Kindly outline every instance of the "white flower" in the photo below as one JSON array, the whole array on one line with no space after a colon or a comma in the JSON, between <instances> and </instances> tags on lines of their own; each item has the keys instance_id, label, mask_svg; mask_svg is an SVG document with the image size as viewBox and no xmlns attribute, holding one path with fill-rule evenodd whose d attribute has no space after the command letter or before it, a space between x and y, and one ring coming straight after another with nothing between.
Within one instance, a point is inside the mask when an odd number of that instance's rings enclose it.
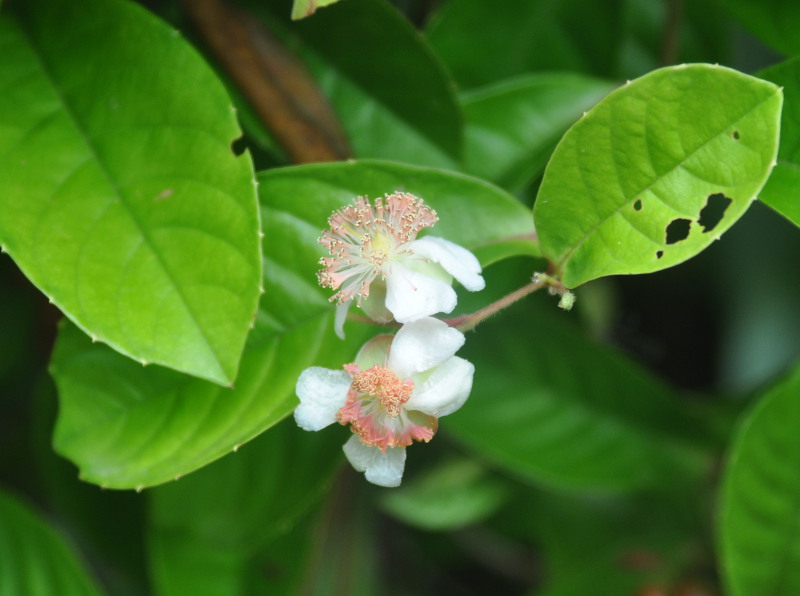
<instances>
[{"instance_id":1,"label":"white flower","mask_svg":"<svg viewBox=\"0 0 800 596\"><path fill-rule=\"evenodd\" d=\"M463 334L440 320L428 317L404 325L395 336L381 335L366 343L359 352L354 363L345 365L343 371L312 367L304 370L297 382L296 393L301 402L294 412L295 419L301 428L312 431L320 430L338 420L342 424L349 424L354 434L344 446L345 455L356 470L366 472L366 478L372 483L388 487L400 485L405 462L405 447L416 441L428 442L436 432L439 418L455 411L465 402L471 390L474 366L453 354L465 343Z\"/></svg>"},{"instance_id":2,"label":"white flower","mask_svg":"<svg viewBox=\"0 0 800 596\"><path fill-rule=\"evenodd\" d=\"M353 301L369 316L379 322L388 322L393 319L403 324L441 312L450 313L456 305L456 294L452 287L453 277L469 291L480 291L485 285L478 260L465 248L441 238L429 236L417 239L420 230L434 225L438 220L436 213L425 205L421 199L409 193L397 192L376 200L374 206L364 197L357 197L353 205L349 205L334 213L329 219L330 230L325 230L319 242L330 252L331 257L323 257L319 263L325 266L318 274L319 284L337 291L331 299L338 302L335 325L338 336L343 337L343 325L349 308Z\"/></svg>"}]
</instances>

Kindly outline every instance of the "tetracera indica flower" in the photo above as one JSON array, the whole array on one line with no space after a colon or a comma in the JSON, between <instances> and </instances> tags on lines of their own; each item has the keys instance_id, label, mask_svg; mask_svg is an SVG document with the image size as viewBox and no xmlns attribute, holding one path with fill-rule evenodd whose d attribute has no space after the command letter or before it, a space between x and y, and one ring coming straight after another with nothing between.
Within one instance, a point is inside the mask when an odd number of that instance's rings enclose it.
<instances>
[{"instance_id":1,"label":"tetracera indica flower","mask_svg":"<svg viewBox=\"0 0 800 596\"><path fill-rule=\"evenodd\" d=\"M296 392L301 403L295 410L295 418L299 426L310 431L320 430L337 421L344 425L349 425L353 435L344 446L345 455L356 470L365 472L368 481L383 486L399 486L402 477L406 455L405 448L416 441L428 442L436 432L439 418L455 411L465 402L471 390L474 368L472 364L454 355L464 342L463 334L440 320L427 317L404 325L394 336L382 335L372 339L363 346L353 363L346 364L341 371L314 366L303 371L297 383Z\"/></svg>"},{"instance_id":2,"label":"tetracera indica flower","mask_svg":"<svg viewBox=\"0 0 800 596\"><path fill-rule=\"evenodd\" d=\"M371 202L365 197L357 197L353 204L336 211L328 220L330 229L323 232L320 242L332 255L319 260L324 267L318 274L319 284L337 291L331 299L338 302L336 321L337 334L343 337L343 325L349 308L354 301L372 319L379 322L409 322L438 313L450 313L455 306L457 297L452 287L453 277L469 291L481 290L484 286L480 264L472 253L457 244L434 236L416 237L421 230L432 227L438 220L437 215L419 198L409 193L397 192Z\"/></svg>"}]
</instances>

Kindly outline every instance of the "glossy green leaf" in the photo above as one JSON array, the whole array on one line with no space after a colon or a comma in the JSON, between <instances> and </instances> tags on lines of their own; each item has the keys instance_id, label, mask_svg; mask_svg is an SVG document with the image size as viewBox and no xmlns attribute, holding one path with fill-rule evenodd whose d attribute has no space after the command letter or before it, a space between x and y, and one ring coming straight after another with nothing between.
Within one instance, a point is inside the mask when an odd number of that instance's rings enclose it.
<instances>
[{"instance_id":1,"label":"glossy green leaf","mask_svg":"<svg viewBox=\"0 0 800 596\"><path fill-rule=\"evenodd\" d=\"M6 493L0 492L0 596L34 595L39 596L99 596L102 592L88 573L71 545L28 507Z\"/></svg>"},{"instance_id":2,"label":"glossy green leaf","mask_svg":"<svg viewBox=\"0 0 800 596\"><path fill-rule=\"evenodd\" d=\"M316 285L317 262L324 252L317 241L330 213L362 193L377 196L399 189L417 193L429 200L442 218L435 229L439 235L494 258L506 244L515 250L522 249L519 238L532 235L531 213L505 193L487 183L461 175L385 162L353 162L313 165L273 170L261 176L260 190L264 231L265 288L254 327L248 340L235 388L224 388L156 366L145 367L95 343L70 324L62 327L52 361L52 369L59 391L60 411L55 434L55 448L80 468L82 478L107 487L128 488L160 484L205 465L275 424L295 407L294 385L301 371L312 364L336 368L351 360L361 344L377 331L370 325L347 325L347 342L335 338L332 322L334 307L328 300L330 293ZM523 249L531 251L535 248L530 239Z\"/></svg>"},{"instance_id":3,"label":"glossy green leaf","mask_svg":"<svg viewBox=\"0 0 800 596\"><path fill-rule=\"evenodd\" d=\"M794 58L760 72L759 76L781 86L785 97L780 134L781 141L777 159L777 164L760 195L760 199L796 225L800 227L800 58Z\"/></svg>"},{"instance_id":4,"label":"glossy green leaf","mask_svg":"<svg viewBox=\"0 0 800 596\"><path fill-rule=\"evenodd\" d=\"M496 511L507 501L508 487L499 479L490 475L481 465L472 460L458 459L431 468L422 476L405 483L400 487L386 493L382 501L385 510L404 522L426 530L454 530L480 522Z\"/></svg>"},{"instance_id":5,"label":"glossy green leaf","mask_svg":"<svg viewBox=\"0 0 800 596\"><path fill-rule=\"evenodd\" d=\"M282 18L285 1L272 3L253 1L252 10L272 11L264 15L272 26L282 31L311 66L319 85L328 96L344 127L357 158L391 159L447 168L460 157L462 142L462 117L453 86L439 59L410 23L386 0L347 0L318 13L312 18L288 24ZM381 59L364 59L368 56L379 56Z\"/></svg>"},{"instance_id":6,"label":"glossy green leaf","mask_svg":"<svg viewBox=\"0 0 800 596\"><path fill-rule=\"evenodd\" d=\"M677 397L627 359L596 346L554 316L569 316L554 311L550 300L548 310L528 304L510 310L516 317L484 324L478 331L480 341L468 341L459 354L477 365L471 397L462 408L442 421L441 430L453 435L471 451L527 480L560 488L618 491L675 483L680 474L693 474L709 463L696 444L699 430L684 412Z\"/></svg>"},{"instance_id":7,"label":"glossy green leaf","mask_svg":"<svg viewBox=\"0 0 800 596\"><path fill-rule=\"evenodd\" d=\"M315 13L317 9L334 3L340 0L294 0L292 8L291 19L299 19L311 16Z\"/></svg>"},{"instance_id":8,"label":"glossy green leaf","mask_svg":"<svg viewBox=\"0 0 800 596\"><path fill-rule=\"evenodd\" d=\"M782 94L777 86L723 67L708 65L685 65L657 70L611 93L566 133L549 161L533 212L543 253L553 264L566 287L574 287L600 276L658 271L685 261L711 244L744 213L769 176L777 151Z\"/></svg>"},{"instance_id":9,"label":"glossy green leaf","mask_svg":"<svg viewBox=\"0 0 800 596\"><path fill-rule=\"evenodd\" d=\"M306 58L322 90L336 112L349 139L354 155L361 159L382 159L453 170L459 170L459 163L456 157L443 150L424 135L422 130L399 117L382 103L375 102L372 92L356 84L344 73L338 72L316 56L310 54Z\"/></svg>"},{"instance_id":10,"label":"glossy green leaf","mask_svg":"<svg viewBox=\"0 0 800 596\"><path fill-rule=\"evenodd\" d=\"M749 596L755 594L770 596L800 593L800 530L796 523L800 510L800 436L797 432L797 422L800 418L800 367L765 395L745 418L735 437L726 468L721 496L721 511L718 528L721 550L721 565L732 596Z\"/></svg>"},{"instance_id":11,"label":"glossy green leaf","mask_svg":"<svg viewBox=\"0 0 800 596\"><path fill-rule=\"evenodd\" d=\"M486 179L512 191L521 189L542 173L553 149L565 131L599 100L614 88L613 84L596 79L567 73L548 73L515 78L465 94L462 99L466 120L464 169L469 173Z\"/></svg>"},{"instance_id":12,"label":"glossy green leaf","mask_svg":"<svg viewBox=\"0 0 800 596\"><path fill-rule=\"evenodd\" d=\"M721 4L744 26L766 43L789 57L800 53L800 41L797 32L800 27L800 5L794 0L722 0Z\"/></svg>"},{"instance_id":13,"label":"glossy green leaf","mask_svg":"<svg viewBox=\"0 0 800 596\"><path fill-rule=\"evenodd\" d=\"M600 2L593 0L527 0L523 2L487 2L483 0L460 0L445 3L426 28L426 36L448 66L454 77L463 88L472 88L536 70L552 70L576 71L602 76L612 76L621 39L623 2L619 0Z\"/></svg>"},{"instance_id":14,"label":"glossy green leaf","mask_svg":"<svg viewBox=\"0 0 800 596\"><path fill-rule=\"evenodd\" d=\"M0 152L0 241L28 277L78 326L93 337L138 360L157 363L223 384L232 383L258 298L260 267L258 214L250 158L232 153L231 142L241 134L223 88L206 64L177 33L129 1L86 0L78 11L68 0L37 0L7 5L0 18Z\"/></svg>"},{"instance_id":15,"label":"glossy green leaf","mask_svg":"<svg viewBox=\"0 0 800 596\"><path fill-rule=\"evenodd\" d=\"M259 549L272 539L291 530L298 517L320 498L329 487L332 473L343 458L341 446L346 439L346 431L309 433L299 429L292 420L287 420L234 453L178 482L158 487L150 493L149 556L156 594L199 596L203 594L217 596L241 594L241 587Z\"/></svg>"}]
</instances>

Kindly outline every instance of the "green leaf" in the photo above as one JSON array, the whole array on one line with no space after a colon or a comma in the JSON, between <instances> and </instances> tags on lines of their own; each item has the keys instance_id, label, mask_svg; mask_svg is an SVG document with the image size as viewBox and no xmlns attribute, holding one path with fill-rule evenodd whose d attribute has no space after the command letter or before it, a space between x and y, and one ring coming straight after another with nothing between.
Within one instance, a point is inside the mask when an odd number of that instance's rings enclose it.
<instances>
[{"instance_id":1,"label":"green leaf","mask_svg":"<svg viewBox=\"0 0 800 596\"><path fill-rule=\"evenodd\" d=\"M800 58L793 58L758 73L759 76L776 84L782 86L785 99L781 123L780 137L781 141L777 159L777 164L760 195L760 199L796 225L800 227Z\"/></svg>"},{"instance_id":2,"label":"green leaf","mask_svg":"<svg viewBox=\"0 0 800 596\"><path fill-rule=\"evenodd\" d=\"M283 1L275 3L254 2L253 11L271 10L270 24L295 40L298 52L309 62L322 89L328 96L344 127L357 157L391 159L448 167L460 157L462 145L462 117L452 83L438 58L410 23L385 0L348 0L319 13L312 18L288 24L281 20ZM364 59L368 56L380 56L380 59Z\"/></svg>"},{"instance_id":3,"label":"green leaf","mask_svg":"<svg viewBox=\"0 0 800 596\"><path fill-rule=\"evenodd\" d=\"M28 507L4 492L0 492L0 596L18 596L26 594L41 596L71 596L94 595L99 596L102 592L88 573L71 546L53 529Z\"/></svg>"},{"instance_id":4,"label":"green leaf","mask_svg":"<svg viewBox=\"0 0 800 596\"><path fill-rule=\"evenodd\" d=\"M743 214L765 182L776 158L782 95L778 86L723 67L708 65L683 65L657 70L611 93L568 131L556 149L546 169L534 209L534 216L544 256L551 260L566 287L574 287L600 276L652 272L681 263L705 249Z\"/></svg>"},{"instance_id":5,"label":"green leaf","mask_svg":"<svg viewBox=\"0 0 800 596\"><path fill-rule=\"evenodd\" d=\"M525 479L560 489L622 491L677 482L678 474L694 474L710 463L697 446L698 427L684 412L676 396L628 360L596 346L556 317L563 313L550 313L553 305L548 301L548 309L515 306L502 325L495 321L479 329L480 341L468 341L459 354L477 365L472 393L464 407L442 421L442 430L453 435L471 451Z\"/></svg>"},{"instance_id":6,"label":"green leaf","mask_svg":"<svg viewBox=\"0 0 800 596\"><path fill-rule=\"evenodd\" d=\"M332 473L342 458L341 446L346 439L344 435L331 432L308 433L297 428L293 420L286 420L271 431L259 437L237 452L178 482L158 487L151 492L149 535L149 555L157 594L198 596L205 595L241 594L241 585L257 551L269 541L290 530L298 518L329 489Z\"/></svg>"},{"instance_id":7,"label":"green leaf","mask_svg":"<svg viewBox=\"0 0 800 596\"><path fill-rule=\"evenodd\" d=\"M484 182L461 175L385 162L351 162L303 166L273 170L260 176L260 190L264 230L265 288L253 330L249 336L235 388L225 388L158 367L141 365L91 341L71 325L62 326L52 360L52 370L59 390L60 410L54 440L57 451L74 462L85 480L113 488L143 487L162 483L201 467L274 425L295 407L294 385L302 369L314 365L338 368L353 358L360 344L377 331L372 325L348 325L346 343L333 335L333 306L328 300L330 293L316 285L317 262L324 252L317 240L331 213L361 193L376 196L399 189L421 194L438 210L441 219L435 233L494 258L499 250L521 250L519 237L533 234L530 212L504 192ZM523 249L534 250L530 240Z\"/></svg>"},{"instance_id":8,"label":"green leaf","mask_svg":"<svg viewBox=\"0 0 800 596\"><path fill-rule=\"evenodd\" d=\"M294 0L292 8L291 19L301 19L313 15L317 9L334 3L340 0Z\"/></svg>"},{"instance_id":9,"label":"green leaf","mask_svg":"<svg viewBox=\"0 0 800 596\"><path fill-rule=\"evenodd\" d=\"M240 133L224 89L196 52L174 31L131 2L87 0L78 12L68 0L39 0L8 5L0 17L0 237L0 241L23 271L67 316L89 335L138 360L154 362L223 384L232 383L258 298L260 265L258 217L250 158L232 154L231 143Z\"/></svg>"},{"instance_id":10,"label":"green leaf","mask_svg":"<svg viewBox=\"0 0 800 596\"><path fill-rule=\"evenodd\" d=\"M721 564L732 596L773 596L800 593L800 530L797 525L800 507L800 436L797 432L797 422L800 418L800 367L766 394L745 418L734 439L725 472L722 490L718 530L721 549Z\"/></svg>"},{"instance_id":11,"label":"green leaf","mask_svg":"<svg viewBox=\"0 0 800 596\"><path fill-rule=\"evenodd\" d=\"M412 480L401 487L386 493L382 501L385 510L404 522L426 530L455 530L481 521L499 509L507 499L508 493L507 486L498 479L490 476L482 466L474 461L462 458L450 461L427 470L424 476Z\"/></svg>"},{"instance_id":12,"label":"green leaf","mask_svg":"<svg viewBox=\"0 0 800 596\"><path fill-rule=\"evenodd\" d=\"M583 113L615 87L610 83L579 75L563 73L549 73L520 77L471 92L461 98L467 122L465 137L465 171L493 182L512 191L519 190L541 174L554 147L568 127L580 118Z\"/></svg>"},{"instance_id":13,"label":"green leaf","mask_svg":"<svg viewBox=\"0 0 800 596\"><path fill-rule=\"evenodd\" d=\"M558 70L583 72L600 76L612 76L620 41L623 1L598 2L591 0L528 0L524 2L487 2L483 0L461 0L446 3L426 29L426 36L463 88L472 88L536 70Z\"/></svg>"},{"instance_id":14,"label":"green leaf","mask_svg":"<svg viewBox=\"0 0 800 596\"><path fill-rule=\"evenodd\" d=\"M788 56L800 54L800 40L796 33L800 27L800 4L792 0L722 0L721 4L745 27L770 46Z\"/></svg>"}]
</instances>

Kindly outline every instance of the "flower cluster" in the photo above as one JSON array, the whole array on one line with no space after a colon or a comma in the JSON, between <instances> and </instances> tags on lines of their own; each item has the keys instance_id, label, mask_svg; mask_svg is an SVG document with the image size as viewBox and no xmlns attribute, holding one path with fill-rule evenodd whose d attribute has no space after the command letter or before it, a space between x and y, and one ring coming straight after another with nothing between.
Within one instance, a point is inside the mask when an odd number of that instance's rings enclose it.
<instances>
[{"instance_id":1,"label":"flower cluster","mask_svg":"<svg viewBox=\"0 0 800 596\"><path fill-rule=\"evenodd\" d=\"M436 432L439 418L457 410L468 399L472 384L474 365L454 355L464 342L464 334L430 315L451 312L456 304L453 278L470 291L484 289L481 267L474 255L459 245L434 236L416 237L420 231L437 223L437 215L416 196L399 191L371 203L364 196L333 214L319 242L331 253L319 261L323 268L318 274L320 284L336 291L331 300L338 302L335 323L336 334L344 338L344 323L353 301L369 317L379 323L397 322L403 324L395 335L381 335L365 343L352 363L345 364L340 371L313 366L302 372L295 389L300 402L294 417L302 429L316 431L336 422L349 426L354 435L345 443L344 452L355 469L364 472L368 481L383 486L399 486L405 463L405 448L415 441L428 442Z\"/></svg>"}]
</instances>

